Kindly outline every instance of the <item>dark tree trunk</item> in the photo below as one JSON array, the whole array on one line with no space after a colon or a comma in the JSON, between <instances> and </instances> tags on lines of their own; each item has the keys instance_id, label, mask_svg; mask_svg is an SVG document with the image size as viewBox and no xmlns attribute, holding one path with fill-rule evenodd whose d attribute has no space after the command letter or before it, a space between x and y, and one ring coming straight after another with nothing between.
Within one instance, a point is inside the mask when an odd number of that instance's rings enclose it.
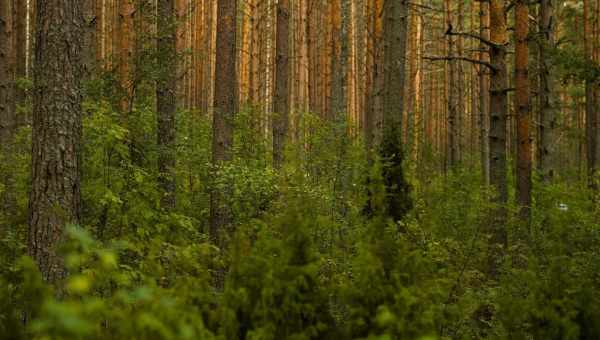
<instances>
[{"instance_id":1,"label":"dark tree trunk","mask_svg":"<svg viewBox=\"0 0 600 340\"><path fill-rule=\"evenodd\" d=\"M506 223L506 211L505 206L508 198L507 182L506 131L506 123L508 106L507 91L508 81L506 59L507 30L504 0L490 0L490 39L495 45L490 48L490 62L493 67L490 82L490 131L489 135L490 151L490 183L496 191L496 197L495 202L500 205L495 213L495 219L490 225L490 249L489 258L490 264L489 268L491 277L497 277L503 253L507 243Z\"/></svg>"},{"instance_id":2,"label":"dark tree trunk","mask_svg":"<svg viewBox=\"0 0 600 340\"><path fill-rule=\"evenodd\" d=\"M16 107L15 102L15 60L13 38L13 12L9 0L4 0L0 2L0 150L3 150L6 145L11 139L15 126L15 111Z\"/></svg>"},{"instance_id":3,"label":"dark tree trunk","mask_svg":"<svg viewBox=\"0 0 600 340\"><path fill-rule=\"evenodd\" d=\"M558 110L555 89L555 81L552 72L552 65L548 53L555 47L554 36L555 23L554 10L554 0L541 0L540 4L539 21L539 29L541 40L539 51L540 72L539 73L539 90L538 90L541 121L540 132L540 165L543 181L550 181L555 177L557 164L556 154L558 140L556 135L558 128Z\"/></svg>"},{"instance_id":4,"label":"dark tree trunk","mask_svg":"<svg viewBox=\"0 0 600 340\"><path fill-rule=\"evenodd\" d=\"M289 122L289 113L290 109L289 100L289 74L290 70L289 61L289 35L290 17L289 4L288 0L279 0L277 6L276 48L275 96L274 101L273 138L273 163L275 168L280 168L283 163L285 144Z\"/></svg>"},{"instance_id":5,"label":"dark tree trunk","mask_svg":"<svg viewBox=\"0 0 600 340\"><path fill-rule=\"evenodd\" d=\"M587 162L588 181L590 188L597 189L598 185L595 176L598 169L598 164L600 161L599 139L598 114L598 109L595 103L594 95L596 84L592 79L586 79L585 84L585 112L586 116ZM591 0L584 0L584 40L585 56L589 63L593 65L593 41L592 26Z\"/></svg>"},{"instance_id":6,"label":"dark tree trunk","mask_svg":"<svg viewBox=\"0 0 600 340\"><path fill-rule=\"evenodd\" d=\"M82 3L78 0L38 0L36 10L36 34L34 66L32 179L29 208L29 225L28 252L36 261L44 279L48 282L55 283L66 276L63 260L57 252L57 248L63 236L65 225L71 223L78 223L80 214L80 174L79 155L81 135L81 108L82 94L80 81L83 73L83 28Z\"/></svg>"},{"instance_id":7,"label":"dark tree trunk","mask_svg":"<svg viewBox=\"0 0 600 340\"><path fill-rule=\"evenodd\" d=\"M386 0L384 7L384 23L383 32L384 54L383 116L384 128L382 144L380 150L383 160L387 163L383 175L386 184L387 196L387 212L396 221L400 220L411 207L408 185L404 176L402 166L403 155L402 144L402 119L404 104L405 61L408 23L408 0Z\"/></svg>"},{"instance_id":8,"label":"dark tree trunk","mask_svg":"<svg viewBox=\"0 0 600 340\"><path fill-rule=\"evenodd\" d=\"M176 163L175 148L176 127L175 125L177 76L176 31L175 8L174 0L158 0L158 18L157 29L159 37L158 42L158 67L160 74L156 84L157 98L158 161L159 179L159 184L162 191L161 206L167 210L175 209L175 175L174 171Z\"/></svg>"}]
</instances>

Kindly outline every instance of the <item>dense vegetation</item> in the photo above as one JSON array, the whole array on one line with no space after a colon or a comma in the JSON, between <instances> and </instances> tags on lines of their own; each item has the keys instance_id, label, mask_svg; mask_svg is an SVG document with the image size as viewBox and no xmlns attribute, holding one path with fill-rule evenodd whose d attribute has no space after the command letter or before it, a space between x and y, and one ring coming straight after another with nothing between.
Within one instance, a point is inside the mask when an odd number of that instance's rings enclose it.
<instances>
[{"instance_id":1,"label":"dense vegetation","mask_svg":"<svg viewBox=\"0 0 600 340\"><path fill-rule=\"evenodd\" d=\"M369 128L344 111L348 98L333 97L330 112L290 109L288 89L270 95L291 117L249 101L238 103L233 91L216 93L215 108L206 111L175 98L177 63L195 52L176 49L176 20L150 14L148 20L162 28L144 35L137 31L136 60L128 66L81 68L75 56L73 72L53 73L61 58L78 55L77 34L61 40L56 37L81 28L74 23L49 24L69 11L52 10L52 5L79 10L77 0L38 0L34 73L15 77L13 84L14 125L0 117L0 339L246 339L250 340L309 339L600 339L600 211L597 166L581 152L595 142L582 122L582 103L598 102L600 69L577 40L583 33L569 25L584 13L575 3L555 11L564 25L556 35L578 44L547 46L535 52L547 53L553 78L560 79L560 110L555 110L556 131L546 143L536 130L536 150L530 145L524 158L506 116L543 114L545 103L504 108L501 142L484 135L495 122L464 123L480 113L498 117L484 108L456 111L452 100L468 101L449 87L443 113L420 116L437 121L438 135L431 139L415 122L419 109L404 103L405 69L398 66L408 53L394 43L407 35L408 16L435 19L438 7L450 17L458 15L460 7L477 1L433 1L409 8L405 0L386 5L380 29L384 43L384 79L373 80L368 112L382 119ZM479 88L479 96L508 102L507 73L500 86L494 83L501 67L497 54L512 54L507 45L486 41L493 59L489 71L490 91ZM454 73L453 35L462 36L450 24L444 37L450 45L447 56L424 56L422 44L407 49L433 65L444 59L443 72ZM68 154L79 168L70 173L52 161ZM217 90L228 86L227 74L236 76L234 62L217 80ZM73 143L47 145L54 135L76 139ZM159 0L157 12L173 10L174 1ZM514 9L500 0L489 0L507 14ZM340 79L340 97L347 97L347 80ZM515 1L519 11L539 5ZM123 85L129 77L135 78L134 90ZM73 181L77 192L67 197ZM237 53L234 38L228 51ZM338 1L343 12L349 2ZM232 143L222 138L229 130ZM530 161L525 175L522 165Z\"/></svg>"},{"instance_id":2,"label":"dense vegetation","mask_svg":"<svg viewBox=\"0 0 600 340\"><path fill-rule=\"evenodd\" d=\"M600 208L589 199L591 193L576 180L548 186L537 183L530 231L516 217L508 222L510 241L498 281L487 277L487 226L494 210L488 199L491 193L471 166L436 176L426 165L406 165L414 208L403 220L395 224L385 213L381 170L387 163L381 159L370 169L360 142L345 140L345 123L325 124L313 116L306 116L305 127L314 131L309 137L288 147L289 164L277 175L271 168L265 141L248 127L252 111L239 115L234 163L219 170L218 180L210 176L210 123L200 118L189 124L193 112L179 112L182 127L178 135L177 200L182 203L170 214L157 208L161 196L155 187L155 144L150 127L141 124L154 113L141 102L135 111L139 118L137 146L143 147L144 162L136 165L129 156L125 131L106 101L89 101L84 133L85 140L83 194L85 210L83 226L70 226L62 252L70 272L60 299L42 281L32 260L23 257L29 157L26 152L16 152L2 171L15 177L16 214L2 214L17 227L2 232L1 330L4 338L48 336L61 339L186 338L304 339L309 338L529 338L596 338L600 335L599 292ZM209 191L226 180L234 183L230 199L236 230L226 250L213 247L206 236ZM211 273L225 267L229 273L224 290L218 293L211 286ZM19 134L23 151L30 132L25 128ZM368 197L373 204L368 218L364 213Z\"/></svg>"}]
</instances>

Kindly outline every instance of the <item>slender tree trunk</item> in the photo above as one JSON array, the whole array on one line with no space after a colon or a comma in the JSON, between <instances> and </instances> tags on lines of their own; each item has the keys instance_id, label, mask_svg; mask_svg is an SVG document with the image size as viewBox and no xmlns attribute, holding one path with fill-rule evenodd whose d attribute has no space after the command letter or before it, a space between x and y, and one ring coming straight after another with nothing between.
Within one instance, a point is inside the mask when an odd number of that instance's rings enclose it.
<instances>
[{"instance_id":1,"label":"slender tree trunk","mask_svg":"<svg viewBox=\"0 0 600 340\"><path fill-rule=\"evenodd\" d=\"M490 99L489 92L490 86L489 71L486 67L479 66L479 80L480 96L479 94L480 134L481 164L484 181L485 184L490 184L490 160L489 117ZM489 3L485 1L479 2L480 8L479 24L480 36L485 39L489 39ZM479 59L485 62L489 62L489 54L485 50L487 46L482 42L479 47L481 51L479 54Z\"/></svg>"},{"instance_id":2,"label":"slender tree trunk","mask_svg":"<svg viewBox=\"0 0 600 340\"><path fill-rule=\"evenodd\" d=\"M13 38L13 24L12 20L18 18L13 18L13 12L11 6L11 2L7 0L2 0L0 3L0 151L6 151L4 148L12 138L13 133L15 129L15 111L16 107L15 98L15 58Z\"/></svg>"},{"instance_id":3,"label":"slender tree trunk","mask_svg":"<svg viewBox=\"0 0 600 340\"><path fill-rule=\"evenodd\" d=\"M540 4L539 21L539 31L540 35L539 56L540 69L539 74L539 88L538 92L540 107L539 107L541 119L540 136L540 163L542 178L545 181L551 181L555 176L558 162L557 157L558 139L557 141L558 117L554 76L552 70L552 65L548 53L555 47L554 36L555 25L554 8L554 0L541 0Z\"/></svg>"},{"instance_id":4,"label":"slender tree trunk","mask_svg":"<svg viewBox=\"0 0 600 340\"><path fill-rule=\"evenodd\" d=\"M332 27L333 31L332 38L332 56L331 65L332 71L332 93L330 106L334 117L339 117L339 115L347 113L348 103L348 53L349 49L348 22L350 18L350 5L348 0L335 0L331 2L333 7L332 14Z\"/></svg>"},{"instance_id":5,"label":"slender tree trunk","mask_svg":"<svg viewBox=\"0 0 600 340\"><path fill-rule=\"evenodd\" d=\"M231 161L233 157L233 127L235 114L237 110L237 97L236 52L236 34L237 0L219 0L217 6L217 40L216 50L215 89L213 123L213 141L212 150L214 167L220 167ZM212 242L219 246L224 246L224 228L230 227L231 214L230 209L225 203L226 193L219 189L215 189L211 192L210 219L210 227L209 234Z\"/></svg>"},{"instance_id":6,"label":"slender tree trunk","mask_svg":"<svg viewBox=\"0 0 600 340\"><path fill-rule=\"evenodd\" d=\"M530 214L532 181L531 177L532 165L532 154L530 130L530 89L528 69L529 60L529 11L527 3L523 0L517 0L515 10L515 38L516 42L515 55L515 85L516 89L515 98L515 104L517 119L517 137L518 141L517 150L517 200L520 207L520 215L522 219L529 220Z\"/></svg>"},{"instance_id":7,"label":"slender tree trunk","mask_svg":"<svg viewBox=\"0 0 600 340\"><path fill-rule=\"evenodd\" d=\"M15 78L18 79L27 77L27 44L28 46L27 27L26 22L28 13L27 0L14 0L13 5L13 22L16 60L15 61ZM15 92L15 102L20 105L24 104L26 96L26 92L16 87Z\"/></svg>"},{"instance_id":8,"label":"slender tree trunk","mask_svg":"<svg viewBox=\"0 0 600 340\"><path fill-rule=\"evenodd\" d=\"M595 177L598 167L599 140L598 133L598 109L595 104L594 91L595 93L595 85L593 79L585 79L586 122L587 156L587 169L589 186L594 189L598 188ZM585 57L588 63L593 63L593 43L591 27L591 22L592 18L591 11L591 0L584 0L584 41Z\"/></svg>"},{"instance_id":9,"label":"slender tree trunk","mask_svg":"<svg viewBox=\"0 0 600 340\"><path fill-rule=\"evenodd\" d=\"M133 0L119 0L119 55L119 78L122 91L122 96L120 102L120 108L124 121L127 121L127 117L131 109L130 105L132 100L133 92L133 85L131 63L132 65L134 52L133 36L134 22L133 24L134 9Z\"/></svg>"},{"instance_id":10,"label":"slender tree trunk","mask_svg":"<svg viewBox=\"0 0 600 340\"><path fill-rule=\"evenodd\" d=\"M290 93L289 89L290 83L289 42L290 34L290 10L288 0L279 0L277 4L276 33L276 56L275 89L273 127L273 161L274 167L279 169L283 164L285 145L289 124L290 102Z\"/></svg>"},{"instance_id":11,"label":"slender tree trunk","mask_svg":"<svg viewBox=\"0 0 600 340\"><path fill-rule=\"evenodd\" d=\"M81 2L77 0L37 0L36 19L36 52L34 72L32 179L30 198L28 252L36 261L44 279L54 284L66 275L63 260L57 252L57 248L62 238L65 225L69 223L78 223L80 214L80 176L79 155L81 135L81 108L82 94L80 82L83 71L82 41L84 24Z\"/></svg>"},{"instance_id":12,"label":"slender tree trunk","mask_svg":"<svg viewBox=\"0 0 600 340\"><path fill-rule=\"evenodd\" d=\"M507 246L506 217L506 210L504 206L507 202L508 197L507 182L506 131L506 122L508 109L507 92L508 81L506 59L507 28L505 12L505 0L490 0L490 39L495 45L490 48L490 62L494 69L491 74L490 103L490 132L489 136L490 150L490 181L497 194L495 202L500 205L495 214L496 219L490 226L490 273L491 277L497 277L502 259L503 249Z\"/></svg>"},{"instance_id":13,"label":"slender tree trunk","mask_svg":"<svg viewBox=\"0 0 600 340\"><path fill-rule=\"evenodd\" d=\"M451 35L446 35L447 43L447 52L449 60L447 61L448 73L448 97L447 101L448 109L447 122L448 126L447 131L447 147L446 156L448 161L446 165L448 169L452 169L457 164L459 156L459 130L458 113L459 101L463 99L458 99L458 79L461 75L458 74L458 60L452 60L455 56L455 38ZM449 0L445 0L446 23L448 27L452 27L453 23L452 2Z\"/></svg>"},{"instance_id":14,"label":"slender tree trunk","mask_svg":"<svg viewBox=\"0 0 600 340\"><path fill-rule=\"evenodd\" d=\"M177 66L175 5L174 0L158 0L158 19L157 23L158 43L158 67L160 75L156 85L157 107L158 153L159 185L163 192L161 199L161 206L167 210L175 209L175 175L174 170L176 162L175 155L175 121L177 84L176 77L178 70Z\"/></svg>"}]
</instances>

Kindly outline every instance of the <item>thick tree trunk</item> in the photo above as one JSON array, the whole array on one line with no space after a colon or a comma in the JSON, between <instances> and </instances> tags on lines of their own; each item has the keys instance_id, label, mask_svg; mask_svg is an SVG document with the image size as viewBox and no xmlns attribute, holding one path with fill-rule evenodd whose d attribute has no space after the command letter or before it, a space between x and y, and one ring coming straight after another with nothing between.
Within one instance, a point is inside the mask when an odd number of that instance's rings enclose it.
<instances>
[{"instance_id":1,"label":"thick tree trunk","mask_svg":"<svg viewBox=\"0 0 600 340\"><path fill-rule=\"evenodd\" d=\"M402 119L404 104L404 91L407 33L409 20L408 15L408 0L393 1L387 0L384 6L384 25L383 29L384 59L383 103L384 131L382 143L380 147L381 156L389 165L385 167L383 176L386 184L387 192L387 212L396 221L400 220L412 206L408 193L409 189L402 168L403 153L402 146Z\"/></svg>"},{"instance_id":2,"label":"thick tree trunk","mask_svg":"<svg viewBox=\"0 0 600 340\"><path fill-rule=\"evenodd\" d=\"M79 156L81 133L81 108L82 94L80 82L83 71L83 26L82 3L77 0L37 0L37 5L33 105L33 125L32 180L30 197L28 251L37 263L44 279L49 282L55 283L66 275L63 259L57 253L57 248L62 238L65 225L69 223L78 223L80 212L80 175Z\"/></svg>"},{"instance_id":3,"label":"thick tree trunk","mask_svg":"<svg viewBox=\"0 0 600 340\"><path fill-rule=\"evenodd\" d=\"M217 10L217 40L216 50L215 89L213 123L213 166L218 167L224 165L233 159L233 127L235 114L237 110L237 97L236 54L236 34L237 0L219 0ZM223 245L225 228L230 226L231 211L229 207L224 203L226 192L216 189L211 192L210 219L210 228L209 232L212 242L219 246Z\"/></svg>"},{"instance_id":4,"label":"thick tree trunk","mask_svg":"<svg viewBox=\"0 0 600 340\"><path fill-rule=\"evenodd\" d=\"M174 0L158 0L158 20L157 24L158 40L158 67L160 75L156 85L157 107L158 156L159 184L162 190L161 205L164 209L169 210L175 208L175 167L176 163L175 152L175 136L176 130L175 121L177 84L176 77L178 73L176 43L176 20Z\"/></svg>"},{"instance_id":5,"label":"thick tree trunk","mask_svg":"<svg viewBox=\"0 0 600 340\"><path fill-rule=\"evenodd\" d=\"M290 71L289 54L290 50L289 46L290 30L290 10L288 0L279 0L277 4L276 33L276 62L274 101L273 134L273 166L278 169L282 166L284 157L285 143L287 136L289 124L290 102Z\"/></svg>"},{"instance_id":6,"label":"thick tree trunk","mask_svg":"<svg viewBox=\"0 0 600 340\"><path fill-rule=\"evenodd\" d=\"M515 38L516 42L515 55L515 85L516 89L515 98L515 104L517 120L517 171L516 175L517 179L517 201L520 207L520 215L522 219L529 220L530 214L532 181L531 177L532 165L532 155L530 129L530 89L528 69L529 61L529 43L528 39L529 29L529 11L527 3L523 0L517 0L515 10Z\"/></svg>"}]
</instances>

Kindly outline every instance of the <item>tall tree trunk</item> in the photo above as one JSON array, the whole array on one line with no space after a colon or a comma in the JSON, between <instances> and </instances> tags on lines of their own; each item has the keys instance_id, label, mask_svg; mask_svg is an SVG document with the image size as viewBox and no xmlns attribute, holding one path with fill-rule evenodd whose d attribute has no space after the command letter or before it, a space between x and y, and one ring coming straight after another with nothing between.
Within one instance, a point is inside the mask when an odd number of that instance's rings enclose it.
<instances>
[{"instance_id":1,"label":"tall tree trunk","mask_svg":"<svg viewBox=\"0 0 600 340\"><path fill-rule=\"evenodd\" d=\"M331 62L332 82L332 90L330 106L334 117L339 118L341 114L347 113L348 95L348 51L349 49L348 22L350 18L350 5L348 0L335 0L331 2L332 7L332 58Z\"/></svg>"},{"instance_id":2,"label":"tall tree trunk","mask_svg":"<svg viewBox=\"0 0 600 340\"><path fill-rule=\"evenodd\" d=\"M89 78L96 71L96 30L97 20L95 10L96 10L94 2L100 0L81 0L82 4L81 4L83 13L82 14L83 18L84 48L82 52L84 55L84 77Z\"/></svg>"},{"instance_id":3,"label":"tall tree trunk","mask_svg":"<svg viewBox=\"0 0 600 340\"><path fill-rule=\"evenodd\" d=\"M49 282L55 283L66 275L63 260L57 252L57 248L62 238L65 225L69 223L78 223L80 214L80 174L79 155L81 135L81 108L82 94L80 82L83 70L82 41L84 24L82 12L82 3L78 0L37 0L36 19L36 30L33 105L33 124L32 181L30 194L28 252L36 261L44 279Z\"/></svg>"},{"instance_id":4,"label":"tall tree trunk","mask_svg":"<svg viewBox=\"0 0 600 340\"><path fill-rule=\"evenodd\" d=\"M541 0L540 4L539 21L540 42L539 49L539 63L540 63L538 96L539 96L541 124L540 131L540 163L542 178L545 181L551 181L555 176L558 162L557 157L558 139L557 141L558 123L558 117L555 88L555 82L550 59L548 55L555 45L554 38L555 23L554 10L554 0Z\"/></svg>"},{"instance_id":5,"label":"tall tree trunk","mask_svg":"<svg viewBox=\"0 0 600 340\"><path fill-rule=\"evenodd\" d=\"M402 119L404 104L404 89L407 33L409 20L408 15L408 0L386 0L384 6L384 25L383 29L384 61L383 101L384 129L382 144L380 148L382 158L389 162L385 168L383 176L386 184L387 191L387 212L396 221L400 220L412 206L408 193L409 189L403 173L402 164L403 155L402 144Z\"/></svg>"},{"instance_id":6,"label":"tall tree trunk","mask_svg":"<svg viewBox=\"0 0 600 340\"><path fill-rule=\"evenodd\" d=\"M447 101L448 109L447 122L448 126L447 131L447 149L446 153L447 161L446 165L448 169L452 169L458 161L459 143L459 130L458 111L460 98L458 98L458 79L461 75L458 74L458 61L454 60L456 47L454 35L446 34L447 44L447 52L449 60L447 61L448 67L448 97ZM448 28L452 27L453 23L452 2L449 0L445 0L446 23Z\"/></svg>"},{"instance_id":7,"label":"tall tree trunk","mask_svg":"<svg viewBox=\"0 0 600 340\"><path fill-rule=\"evenodd\" d=\"M28 13L27 0L13 0L13 19L15 50L16 58L15 63L15 75L16 79L27 77L27 48L28 44L27 20ZM21 105L25 102L26 94L24 90L17 88L15 90L15 99L16 103Z\"/></svg>"},{"instance_id":8,"label":"tall tree trunk","mask_svg":"<svg viewBox=\"0 0 600 340\"><path fill-rule=\"evenodd\" d=\"M217 33L215 83L213 126L213 143L212 147L213 159L213 165L217 167L222 166L231 161L233 157L233 127L235 115L237 108L237 95L236 56L236 34L237 0L219 0L217 7ZM231 213L228 206L224 203L226 192L215 188L211 193L210 218L210 228L209 232L212 243L222 247L224 240L224 228L230 227Z\"/></svg>"},{"instance_id":9,"label":"tall tree trunk","mask_svg":"<svg viewBox=\"0 0 600 340\"><path fill-rule=\"evenodd\" d=\"M490 226L490 252L489 256L490 264L490 273L493 278L497 276L501 264L503 251L507 244L506 219L506 210L504 206L508 200L507 180L506 133L506 122L508 109L507 92L508 81L506 59L507 28L505 12L505 0L490 0L490 40L494 45L490 47L490 62L494 69L491 74L490 101L490 131L489 135L490 151L490 182L496 192L496 202L500 205L495 214L496 219Z\"/></svg>"},{"instance_id":10,"label":"tall tree trunk","mask_svg":"<svg viewBox=\"0 0 600 340\"><path fill-rule=\"evenodd\" d=\"M489 169L490 163L490 143L489 136L490 98L489 93L490 83L489 70L481 65L479 68L479 80L480 96L479 94L480 134L481 165L483 175L484 183L490 183L490 173ZM479 25L480 36L485 39L489 39L489 3L485 1L479 2L480 8ZM489 62L489 54L485 50L487 46L482 41L479 47L481 51L479 54L479 59L485 62Z\"/></svg>"},{"instance_id":11,"label":"tall tree trunk","mask_svg":"<svg viewBox=\"0 0 600 340\"><path fill-rule=\"evenodd\" d=\"M289 46L290 32L290 10L288 0L279 0L277 4L276 33L276 63L274 101L273 132L273 163L274 167L279 169L283 164L285 145L289 124L290 102L290 71L289 54L290 50Z\"/></svg>"},{"instance_id":12,"label":"tall tree trunk","mask_svg":"<svg viewBox=\"0 0 600 340\"><path fill-rule=\"evenodd\" d=\"M525 0L517 0L515 10L515 38L516 42L515 53L515 85L516 89L515 98L515 104L517 120L517 174L517 200L520 207L520 215L522 219L529 220L530 214L532 181L531 177L532 165L532 155L530 129L530 88L528 70L529 60L529 9Z\"/></svg>"},{"instance_id":13,"label":"tall tree trunk","mask_svg":"<svg viewBox=\"0 0 600 340\"><path fill-rule=\"evenodd\" d=\"M0 151L7 151L3 149L10 141L15 128L15 111L16 107L15 98L15 66L16 58L13 40L13 18L13 12L11 6L11 2L7 0L0 1Z\"/></svg>"},{"instance_id":14,"label":"tall tree trunk","mask_svg":"<svg viewBox=\"0 0 600 340\"><path fill-rule=\"evenodd\" d=\"M119 78L122 92L122 96L120 102L120 108L124 121L127 121L127 116L131 109L131 105L133 93L133 88L132 71L131 67L133 60L134 51L133 36L134 24L133 19L135 8L133 4L133 0L119 0L119 59Z\"/></svg>"},{"instance_id":15,"label":"tall tree trunk","mask_svg":"<svg viewBox=\"0 0 600 340\"><path fill-rule=\"evenodd\" d=\"M158 43L158 68L160 75L156 85L157 107L158 157L159 179L159 185L162 190L161 205L164 209L169 210L175 208L175 175L174 170L176 164L175 151L175 128L176 96L177 86L176 75L178 75L176 41L176 17L174 0L158 0L158 19L157 23Z\"/></svg>"},{"instance_id":16,"label":"tall tree trunk","mask_svg":"<svg viewBox=\"0 0 600 340\"><path fill-rule=\"evenodd\" d=\"M598 188L595 177L598 167L599 139L598 135L599 131L598 126L598 109L595 104L595 100L594 96L595 88L594 80L589 78L585 80L586 124L587 156L587 169L589 186L594 189ZM593 63L593 42L591 26L592 17L590 0L584 0L584 41L585 57L589 64Z\"/></svg>"}]
</instances>

